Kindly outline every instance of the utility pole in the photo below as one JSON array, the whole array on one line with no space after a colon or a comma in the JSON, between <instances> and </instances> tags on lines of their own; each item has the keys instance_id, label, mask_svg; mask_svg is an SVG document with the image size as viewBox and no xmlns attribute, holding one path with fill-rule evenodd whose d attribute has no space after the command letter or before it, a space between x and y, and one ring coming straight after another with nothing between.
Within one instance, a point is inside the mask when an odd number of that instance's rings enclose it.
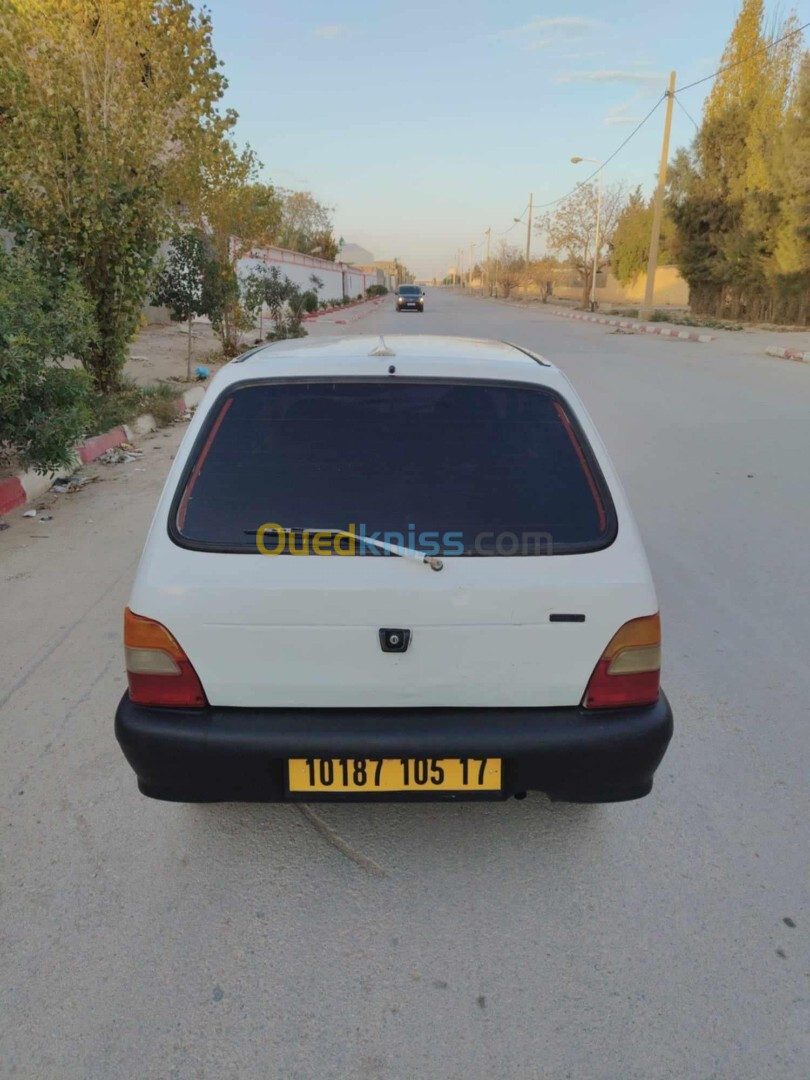
<instances>
[{"instance_id":1,"label":"utility pole","mask_svg":"<svg viewBox=\"0 0 810 1080\"><path fill-rule=\"evenodd\" d=\"M525 259L526 277L524 287L524 296L528 297L528 281L531 243L531 237L533 218L533 193L530 193L528 213L528 220Z\"/></svg>"},{"instance_id":2,"label":"utility pole","mask_svg":"<svg viewBox=\"0 0 810 1080\"><path fill-rule=\"evenodd\" d=\"M598 186L597 207L595 231L595 245L591 287L590 302L589 306L591 312L596 311L596 282L597 278L600 244L600 222L602 201L603 183L603 174L604 166L600 165L598 177Z\"/></svg>"},{"instance_id":3,"label":"utility pole","mask_svg":"<svg viewBox=\"0 0 810 1080\"><path fill-rule=\"evenodd\" d=\"M663 201L667 176L669 145L673 107L675 92L676 72L670 72L662 150L654 203L653 220L650 242L644 302L639 314L642 319L649 318L653 308L656 270L658 257Z\"/></svg>"},{"instance_id":4,"label":"utility pole","mask_svg":"<svg viewBox=\"0 0 810 1080\"><path fill-rule=\"evenodd\" d=\"M473 259L473 243L474 242L470 241L469 248L470 258L469 256L468 279L468 287L472 290Z\"/></svg>"},{"instance_id":5,"label":"utility pole","mask_svg":"<svg viewBox=\"0 0 810 1080\"><path fill-rule=\"evenodd\" d=\"M526 252L525 256L527 267L530 260L531 236L533 213L533 193L530 194L528 213L528 220L526 246Z\"/></svg>"},{"instance_id":6,"label":"utility pole","mask_svg":"<svg viewBox=\"0 0 810 1080\"><path fill-rule=\"evenodd\" d=\"M490 227L484 232L487 238L486 245L486 276L487 290L490 296L491 294L490 265L490 243L491 227Z\"/></svg>"}]
</instances>

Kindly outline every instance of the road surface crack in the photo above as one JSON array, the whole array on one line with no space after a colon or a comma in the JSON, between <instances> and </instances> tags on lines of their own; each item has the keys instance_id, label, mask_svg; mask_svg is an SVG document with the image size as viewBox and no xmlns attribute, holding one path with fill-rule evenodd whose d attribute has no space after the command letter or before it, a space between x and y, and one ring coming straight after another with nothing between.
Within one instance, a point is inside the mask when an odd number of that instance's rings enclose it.
<instances>
[{"instance_id":1,"label":"road surface crack","mask_svg":"<svg viewBox=\"0 0 810 1080\"><path fill-rule=\"evenodd\" d=\"M306 804L297 803L297 809L319 835L355 864L374 876L384 878L389 876L387 871L372 859L357 850L345 840Z\"/></svg>"}]
</instances>

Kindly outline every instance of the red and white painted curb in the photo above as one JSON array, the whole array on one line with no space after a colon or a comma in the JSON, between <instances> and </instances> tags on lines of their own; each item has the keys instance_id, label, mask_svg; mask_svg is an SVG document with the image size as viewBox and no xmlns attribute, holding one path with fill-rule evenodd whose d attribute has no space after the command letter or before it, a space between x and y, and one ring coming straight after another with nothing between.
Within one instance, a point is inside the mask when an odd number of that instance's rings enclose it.
<instances>
[{"instance_id":1,"label":"red and white painted curb","mask_svg":"<svg viewBox=\"0 0 810 1080\"><path fill-rule=\"evenodd\" d=\"M641 333L648 333L663 337L706 343L716 340L715 336L686 331L681 331L671 328L641 323L635 321L553 309L552 314L562 317L605 325L631 329Z\"/></svg>"},{"instance_id":2,"label":"red and white painted curb","mask_svg":"<svg viewBox=\"0 0 810 1080\"><path fill-rule=\"evenodd\" d=\"M44 495L57 479L69 477L82 465L92 462L107 450L125 443L132 442L135 437L149 433L157 428L157 423L151 414L143 414L135 419L131 425L122 425L102 434L88 438L74 448L75 460L72 467L45 474L30 470L0 481L0 516ZM205 389L201 384L187 389L175 402L178 414L198 404L205 394Z\"/></svg>"},{"instance_id":3,"label":"red and white painted curb","mask_svg":"<svg viewBox=\"0 0 810 1080\"><path fill-rule=\"evenodd\" d=\"M810 363L810 351L803 351L773 346L768 346L765 351L767 355L808 363Z\"/></svg>"}]
</instances>

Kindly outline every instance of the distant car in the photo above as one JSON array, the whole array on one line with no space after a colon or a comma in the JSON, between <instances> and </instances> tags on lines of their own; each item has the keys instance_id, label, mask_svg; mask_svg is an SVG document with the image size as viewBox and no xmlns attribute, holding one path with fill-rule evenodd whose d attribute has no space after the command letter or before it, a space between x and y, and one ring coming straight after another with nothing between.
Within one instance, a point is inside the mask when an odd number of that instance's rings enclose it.
<instances>
[{"instance_id":1,"label":"distant car","mask_svg":"<svg viewBox=\"0 0 810 1080\"><path fill-rule=\"evenodd\" d=\"M145 795L179 801L503 799L537 789L560 801L612 802L645 796L672 734L672 713L659 685L660 625L656 596L644 550L618 477L586 411L565 375L536 354L506 343L436 336L393 335L384 341L362 336L287 341L247 352L218 371L175 456L149 533L125 614L124 639L129 688L117 708L116 735Z\"/></svg>"},{"instance_id":2,"label":"distant car","mask_svg":"<svg viewBox=\"0 0 810 1080\"><path fill-rule=\"evenodd\" d=\"M425 296L424 291L420 286L412 285L403 285L398 288L396 295L396 307L397 311L410 310L424 311L424 302Z\"/></svg>"}]
</instances>

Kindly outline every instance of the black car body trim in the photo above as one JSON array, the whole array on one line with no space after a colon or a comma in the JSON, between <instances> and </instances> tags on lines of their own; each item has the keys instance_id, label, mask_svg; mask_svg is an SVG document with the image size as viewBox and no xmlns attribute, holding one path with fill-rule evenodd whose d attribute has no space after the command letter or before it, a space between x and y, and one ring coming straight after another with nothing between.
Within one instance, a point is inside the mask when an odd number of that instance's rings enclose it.
<instances>
[{"instance_id":1,"label":"black car body trim","mask_svg":"<svg viewBox=\"0 0 810 1080\"><path fill-rule=\"evenodd\" d=\"M289 797L286 791L286 761L292 757L500 757L503 762L503 789L493 797L504 798L531 790L546 792L552 799L580 802L608 802L639 798L651 791L653 776L672 736L672 712L663 692L654 706L594 711L577 708L319 708L236 708L172 709L135 705L125 693L116 713L116 735L145 795L175 801L283 801ZM332 796L335 801L392 799L390 795ZM474 795L450 793L428 797L453 800L468 799Z\"/></svg>"}]
</instances>

